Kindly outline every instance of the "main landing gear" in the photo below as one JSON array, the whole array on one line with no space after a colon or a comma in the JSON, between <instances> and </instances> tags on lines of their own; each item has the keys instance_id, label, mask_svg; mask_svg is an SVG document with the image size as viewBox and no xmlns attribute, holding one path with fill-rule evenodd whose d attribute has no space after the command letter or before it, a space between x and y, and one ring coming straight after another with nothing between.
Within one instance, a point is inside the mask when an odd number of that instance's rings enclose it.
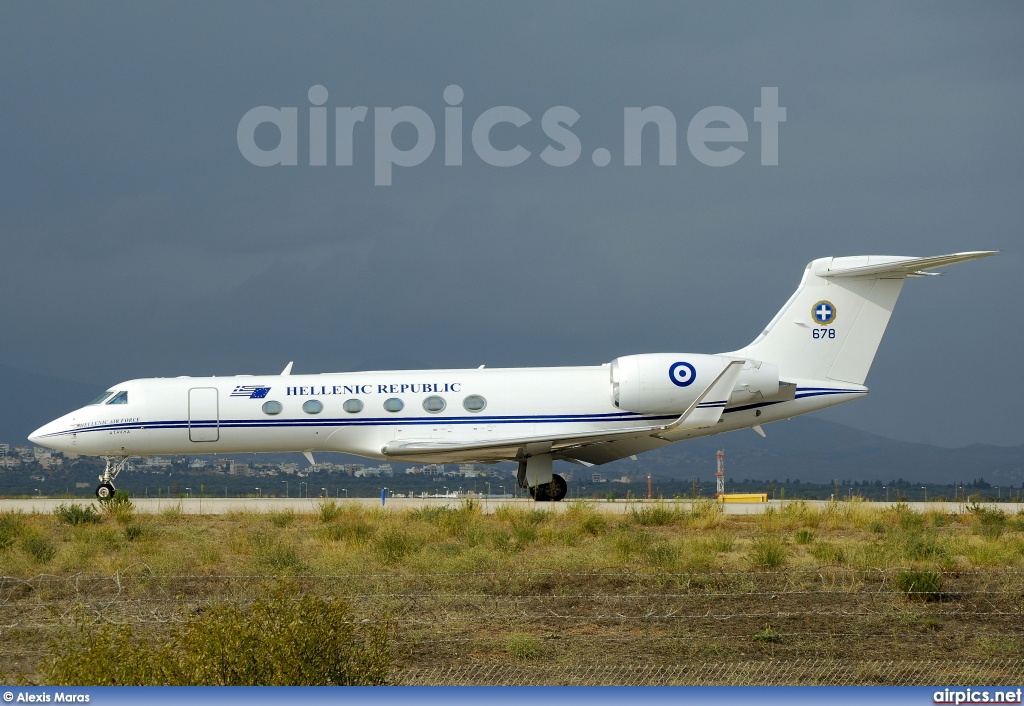
<instances>
[{"instance_id":1,"label":"main landing gear","mask_svg":"<svg viewBox=\"0 0 1024 706\"><path fill-rule=\"evenodd\" d=\"M97 497L101 500L112 498L115 493L114 481L120 472L127 465L128 457L104 457L106 464L105 471L99 478L100 483L97 487L95 492Z\"/></svg>"},{"instance_id":2,"label":"main landing gear","mask_svg":"<svg viewBox=\"0 0 1024 706\"><path fill-rule=\"evenodd\" d=\"M546 449L538 449L530 455L520 460L517 476L517 484L524 489L528 489L531 496L537 501L561 501L567 493L567 484L564 478L552 472L553 456L549 453L550 445Z\"/></svg>"},{"instance_id":3,"label":"main landing gear","mask_svg":"<svg viewBox=\"0 0 1024 706\"><path fill-rule=\"evenodd\" d=\"M538 502L545 501L560 501L567 495L567 483L562 476L556 474L552 474L552 480L548 483L535 486L530 489L531 496Z\"/></svg>"}]
</instances>

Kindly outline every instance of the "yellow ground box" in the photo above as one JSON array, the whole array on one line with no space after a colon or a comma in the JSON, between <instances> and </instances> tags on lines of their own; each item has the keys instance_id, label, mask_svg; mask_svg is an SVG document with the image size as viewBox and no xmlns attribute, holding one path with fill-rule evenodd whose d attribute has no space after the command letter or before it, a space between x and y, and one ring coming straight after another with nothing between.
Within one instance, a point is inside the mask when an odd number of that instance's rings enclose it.
<instances>
[{"instance_id":1,"label":"yellow ground box","mask_svg":"<svg viewBox=\"0 0 1024 706\"><path fill-rule=\"evenodd\" d=\"M767 493L741 493L739 494L724 494L718 497L719 502L745 502L749 503L756 502L768 502L768 497Z\"/></svg>"}]
</instances>

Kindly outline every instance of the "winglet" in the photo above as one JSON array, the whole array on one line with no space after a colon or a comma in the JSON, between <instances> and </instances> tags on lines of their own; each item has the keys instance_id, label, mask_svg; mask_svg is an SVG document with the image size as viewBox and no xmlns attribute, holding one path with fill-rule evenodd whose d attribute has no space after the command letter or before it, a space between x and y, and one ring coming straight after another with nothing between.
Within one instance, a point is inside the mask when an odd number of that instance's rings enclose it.
<instances>
[{"instance_id":1,"label":"winglet","mask_svg":"<svg viewBox=\"0 0 1024 706\"><path fill-rule=\"evenodd\" d=\"M311 466L315 466L315 462L312 453L309 451L304 451L303 453L304 457L308 460Z\"/></svg>"},{"instance_id":2,"label":"winglet","mask_svg":"<svg viewBox=\"0 0 1024 706\"><path fill-rule=\"evenodd\" d=\"M283 371L279 374L282 376L290 376L293 364L294 361L290 361L285 367Z\"/></svg>"}]
</instances>

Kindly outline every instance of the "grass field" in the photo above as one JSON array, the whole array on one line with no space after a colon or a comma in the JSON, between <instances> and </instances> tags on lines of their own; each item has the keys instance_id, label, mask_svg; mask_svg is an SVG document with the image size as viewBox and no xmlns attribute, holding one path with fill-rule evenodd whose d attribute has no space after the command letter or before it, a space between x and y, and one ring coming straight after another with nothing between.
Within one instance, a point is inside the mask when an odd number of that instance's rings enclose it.
<instances>
[{"instance_id":1,"label":"grass field","mask_svg":"<svg viewBox=\"0 0 1024 706\"><path fill-rule=\"evenodd\" d=\"M757 516L724 516L716 503L645 503L620 516L601 513L589 502L572 502L563 514L536 508L501 508L487 515L472 500L450 506L391 512L326 502L313 515L290 512L187 516L173 507L158 514L139 514L128 501L119 506L69 505L53 515L0 514L0 671L8 682L131 680L108 666L68 672L67 665L101 658L80 650L112 630L131 630L132 646L161 645L229 607L237 623L264 609L287 617L306 595L344 606L342 622L386 634L388 645L375 665L390 683L571 682L573 673L611 666L592 683L634 683L639 672L677 675L676 682L696 683L697 665L716 665L710 681L741 683L796 682L892 683L898 679L863 667L869 664L971 663L991 678L1020 679L1024 649L1024 517L974 505L959 515L843 502L818 508L796 501ZM267 609L266 596L280 597Z\"/></svg>"}]
</instances>

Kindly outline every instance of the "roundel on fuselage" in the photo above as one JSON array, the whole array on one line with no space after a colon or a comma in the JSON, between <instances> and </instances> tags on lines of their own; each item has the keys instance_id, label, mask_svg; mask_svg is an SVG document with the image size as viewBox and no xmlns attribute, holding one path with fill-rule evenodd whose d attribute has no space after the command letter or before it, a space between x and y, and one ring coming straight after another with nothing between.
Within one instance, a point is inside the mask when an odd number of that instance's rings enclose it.
<instances>
[{"instance_id":1,"label":"roundel on fuselage","mask_svg":"<svg viewBox=\"0 0 1024 706\"><path fill-rule=\"evenodd\" d=\"M676 362L669 367L669 377L673 384L680 387L686 387L692 384L696 377L696 372L694 366L686 362Z\"/></svg>"}]
</instances>

